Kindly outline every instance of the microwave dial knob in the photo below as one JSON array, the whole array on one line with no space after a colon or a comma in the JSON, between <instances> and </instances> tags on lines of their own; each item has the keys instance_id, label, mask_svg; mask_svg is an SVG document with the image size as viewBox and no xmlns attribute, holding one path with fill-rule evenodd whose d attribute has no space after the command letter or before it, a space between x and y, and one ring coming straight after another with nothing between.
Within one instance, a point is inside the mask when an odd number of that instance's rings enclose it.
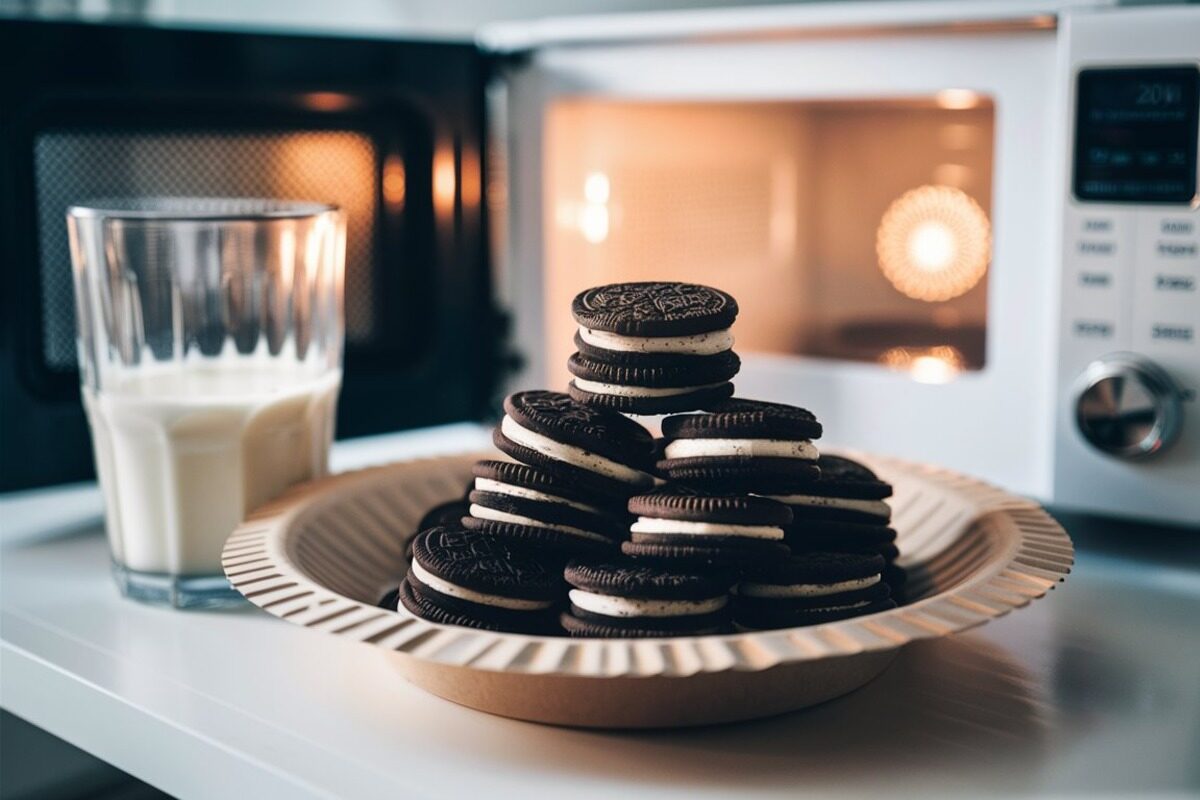
<instances>
[{"instance_id":1,"label":"microwave dial knob","mask_svg":"<svg viewBox=\"0 0 1200 800\"><path fill-rule=\"evenodd\" d=\"M1088 366L1081 377L1075 403L1076 422L1082 435L1090 444L1106 454L1127 459L1137 459L1154 455L1170 446L1179 433L1182 413L1181 404L1182 392L1167 373L1153 362L1129 354L1116 354L1101 358Z\"/></svg>"}]
</instances>

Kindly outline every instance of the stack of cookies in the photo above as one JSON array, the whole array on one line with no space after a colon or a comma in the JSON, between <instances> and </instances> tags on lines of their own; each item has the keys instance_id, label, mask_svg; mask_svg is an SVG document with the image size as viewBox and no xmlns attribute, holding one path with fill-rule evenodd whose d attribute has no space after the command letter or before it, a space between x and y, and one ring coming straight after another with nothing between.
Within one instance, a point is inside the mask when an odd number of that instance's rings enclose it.
<instances>
[{"instance_id":1,"label":"stack of cookies","mask_svg":"<svg viewBox=\"0 0 1200 800\"><path fill-rule=\"evenodd\" d=\"M739 363L730 329L739 311L735 299L716 289L690 284L657 282L607 285L580 293L571 306L578 327L568 392L530 391L509 395L492 441L508 459L478 461L468 498L430 510L413 542L410 572L386 602L432 621L508 631L598 637L664 637L807 625L892 608L890 585L900 580L887 497L891 488L858 462L819 454L814 444L823 428L810 412L794 406L731 397ZM660 441L626 415L664 415Z\"/></svg>"},{"instance_id":2,"label":"stack of cookies","mask_svg":"<svg viewBox=\"0 0 1200 800\"><path fill-rule=\"evenodd\" d=\"M883 560L881 556L814 552L799 554L772 564L762 564L745 572L736 588L735 627L739 630L757 630L818 624L893 608L889 587L882 580Z\"/></svg>"},{"instance_id":3,"label":"stack of cookies","mask_svg":"<svg viewBox=\"0 0 1200 800\"><path fill-rule=\"evenodd\" d=\"M791 507L794 520L788 531L787 542L795 552L826 552L876 554L884 558L884 580L890 586L894 596L901 596L907 577L905 571L894 563L899 554L895 541L896 533L890 526L892 508L886 500L892 493L892 487L862 463L841 456L823 455L818 459L819 477L787 494L776 494L771 497Z\"/></svg>"},{"instance_id":4,"label":"stack of cookies","mask_svg":"<svg viewBox=\"0 0 1200 800\"><path fill-rule=\"evenodd\" d=\"M574 343L579 350L570 357L568 367L574 377L567 388L572 397L589 405L637 415L654 415L699 409L733 395L732 379L740 369L740 361L734 352L731 328L739 309L731 295L706 286L669 282L615 284L589 289L573 299L572 313L579 326Z\"/></svg>"}]
</instances>

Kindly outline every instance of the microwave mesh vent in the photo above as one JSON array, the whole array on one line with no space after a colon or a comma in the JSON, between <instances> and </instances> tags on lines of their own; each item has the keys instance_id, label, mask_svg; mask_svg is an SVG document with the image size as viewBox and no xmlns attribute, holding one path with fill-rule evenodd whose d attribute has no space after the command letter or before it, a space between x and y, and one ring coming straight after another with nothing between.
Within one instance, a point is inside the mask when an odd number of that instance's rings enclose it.
<instances>
[{"instance_id":1,"label":"microwave mesh vent","mask_svg":"<svg viewBox=\"0 0 1200 800\"><path fill-rule=\"evenodd\" d=\"M616 232L611 241L614 260L657 267L668 264L720 264L726 266L769 261L771 208L771 173L765 164L732 165L708 164L702 171L693 164L675 166L627 167L612 175ZM622 204L638 213L621 214Z\"/></svg>"},{"instance_id":2,"label":"microwave mesh vent","mask_svg":"<svg viewBox=\"0 0 1200 800\"><path fill-rule=\"evenodd\" d=\"M101 197L167 196L230 196L302 199L336 203L347 213L345 309L347 342L369 341L375 328L372 298L374 225L376 217L375 147L369 137L353 131L275 132L70 132L46 132L35 140L35 158L44 363L51 370L68 371L76 368L74 303L65 214L69 205Z\"/></svg>"}]
</instances>

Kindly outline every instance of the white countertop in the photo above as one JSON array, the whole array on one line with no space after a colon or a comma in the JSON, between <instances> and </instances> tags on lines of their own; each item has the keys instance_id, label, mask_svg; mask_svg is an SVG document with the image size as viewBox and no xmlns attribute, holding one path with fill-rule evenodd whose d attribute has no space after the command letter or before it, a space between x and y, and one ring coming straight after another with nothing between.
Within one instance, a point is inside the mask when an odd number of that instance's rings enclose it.
<instances>
[{"instance_id":1,"label":"white countertop","mask_svg":"<svg viewBox=\"0 0 1200 800\"><path fill-rule=\"evenodd\" d=\"M1200 573L1193 566L1165 566L1172 547L1200 548L1200 537L1144 545L1159 555L1151 558L1107 554L1082 542L1075 574L1048 597L970 634L909 646L880 678L856 693L816 708L761 722L673 732L603 733L554 728L493 717L450 704L405 683L380 651L286 624L249 606L230 611L171 611L120 599L109 577L95 487L75 487L0 499L0 706L161 789L182 798L424 797L583 798L783 795L1178 794L1200 793ZM337 445L334 465L342 468L406 457L481 448L489 441L485 429L461 425Z\"/></svg>"}]
</instances>

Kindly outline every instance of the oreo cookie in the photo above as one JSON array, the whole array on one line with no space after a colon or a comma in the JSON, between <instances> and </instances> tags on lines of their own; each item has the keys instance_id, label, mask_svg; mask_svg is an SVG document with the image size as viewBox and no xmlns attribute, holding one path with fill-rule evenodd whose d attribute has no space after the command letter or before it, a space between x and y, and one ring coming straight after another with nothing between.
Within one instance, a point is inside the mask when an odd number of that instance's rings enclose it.
<instances>
[{"instance_id":1,"label":"oreo cookie","mask_svg":"<svg viewBox=\"0 0 1200 800\"><path fill-rule=\"evenodd\" d=\"M469 493L476 491L499 493L532 500L562 504L585 512L614 515L620 517L626 514L624 498L619 502L604 496L598 496L586 486L552 469L508 461L494 460L482 460L475 463L471 469L475 480L465 496L469 505Z\"/></svg>"},{"instance_id":2,"label":"oreo cookie","mask_svg":"<svg viewBox=\"0 0 1200 800\"><path fill-rule=\"evenodd\" d=\"M564 578L572 588L569 592L570 610L561 616L561 625L573 636L602 637L660 637L722 633L729 629L729 590L734 581L734 574L729 570L686 571L627 560L596 562L573 562L565 569Z\"/></svg>"},{"instance_id":3,"label":"oreo cookie","mask_svg":"<svg viewBox=\"0 0 1200 800\"><path fill-rule=\"evenodd\" d=\"M653 439L645 428L615 412L582 404L565 394L547 391L526 391L511 395L504 400L505 417L492 436L497 448L521 463L537 467L579 487L580 491L607 498L612 502L622 502L630 496L653 485L654 479L649 472L655 451Z\"/></svg>"},{"instance_id":4,"label":"oreo cookie","mask_svg":"<svg viewBox=\"0 0 1200 800\"><path fill-rule=\"evenodd\" d=\"M631 498L627 509L638 518L630 527L630 541L622 543L622 551L628 555L657 560L673 560L692 563L739 564L754 563L786 556L788 551L784 543L784 530L791 518L788 508L767 498L715 493L676 484L669 484L653 492Z\"/></svg>"},{"instance_id":5,"label":"oreo cookie","mask_svg":"<svg viewBox=\"0 0 1200 800\"><path fill-rule=\"evenodd\" d=\"M733 537L714 537L711 541L701 542L693 540L688 543L673 543L665 535L656 541L651 537L643 537L641 541L627 540L621 543L620 548L624 555L648 562L681 565L685 568L696 569L715 567L729 567L737 569L769 561L788 558L791 552L787 545L781 542L756 542Z\"/></svg>"},{"instance_id":6,"label":"oreo cookie","mask_svg":"<svg viewBox=\"0 0 1200 800\"><path fill-rule=\"evenodd\" d=\"M629 337L669 337L697 335L727 329L733 324L738 312L738 305L735 299L723 291L703 285L677 282L634 282L605 285L589 289L574 297L571 309L576 322L584 329L611 333Z\"/></svg>"},{"instance_id":7,"label":"oreo cookie","mask_svg":"<svg viewBox=\"0 0 1200 800\"><path fill-rule=\"evenodd\" d=\"M837 552L878 554L880 550L896 540L896 531L885 525L823 520L813 520L801 518L787 527L785 541L794 552Z\"/></svg>"},{"instance_id":8,"label":"oreo cookie","mask_svg":"<svg viewBox=\"0 0 1200 800\"><path fill-rule=\"evenodd\" d=\"M698 357L692 363L681 365L668 359L656 362L652 359L642 365L610 363L578 353L572 354L567 366L574 376L568 387L570 395L581 402L625 413L646 415L669 413L697 409L730 397L735 389L729 381L740 369L740 361L731 350L717 355Z\"/></svg>"},{"instance_id":9,"label":"oreo cookie","mask_svg":"<svg viewBox=\"0 0 1200 800\"><path fill-rule=\"evenodd\" d=\"M890 597L881 597L879 599L857 604L852 607L800 609L759 616L735 610L734 629L739 632L748 632L783 628L802 627L840 621L857 617L883 612L897 607L897 603ZM886 585L882 584L883 589L887 589ZM741 617L735 616L741 612ZM883 591L876 593L882 595Z\"/></svg>"},{"instance_id":10,"label":"oreo cookie","mask_svg":"<svg viewBox=\"0 0 1200 800\"><path fill-rule=\"evenodd\" d=\"M707 413L675 416L662 421L663 436L668 440L704 438L713 439L746 438L752 439L775 438L800 441L820 438L824 428L812 412L801 407L777 403L739 398L734 398L705 409Z\"/></svg>"},{"instance_id":11,"label":"oreo cookie","mask_svg":"<svg viewBox=\"0 0 1200 800\"><path fill-rule=\"evenodd\" d=\"M411 562L413 541L419 533L434 527L445 525L457 526L462 517L469 513L469 503L464 492L464 499L454 500L440 504L428 510L418 523L415 530L405 543L405 559Z\"/></svg>"},{"instance_id":12,"label":"oreo cookie","mask_svg":"<svg viewBox=\"0 0 1200 800\"><path fill-rule=\"evenodd\" d=\"M790 506L796 519L827 520L887 524L891 516L891 507L884 499L892 495L892 487L860 462L841 456L822 454L817 463L821 473L815 480L791 493L768 495Z\"/></svg>"},{"instance_id":13,"label":"oreo cookie","mask_svg":"<svg viewBox=\"0 0 1200 800\"><path fill-rule=\"evenodd\" d=\"M727 364L730 356L736 355L732 350L732 334L725 346L709 354L693 354L685 352L655 352L647 350L614 350L590 344L578 330L573 337L574 345L579 354L593 361L616 366L632 367L710 370L717 369L719 364ZM595 331L591 337L595 341Z\"/></svg>"},{"instance_id":14,"label":"oreo cookie","mask_svg":"<svg viewBox=\"0 0 1200 800\"><path fill-rule=\"evenodd\" d=\"M670 282L612 284L590 289L575 297L571 309L579 328L575 338L579 351L570 358L568 366L574 377L567 389L575 400L630 414L662 414L699 409L732 396L734 389L729 381L737 372L741 363L732 351L733 338L729 329L737 315L737 302L724 292L701 285Z\"/></svg>"},{"instance_id":15,"label":"oreo cookie","mask_svg":"<svg viewBox=\"0 0 1200 800\"><path fill-rule=\"evenodd\" d=\"M561 574L557 566L513 548L504 539L450 526L440 526L421 533L414 541L412 566L400 588L400 603L412 613L435 623L526 633L545 633L557 630L557 617L562 589Z\"/></svg>"},{"instance_id":16,"label":"oreo cookie","mask_svg":"<svg viewBox=\"0 0 1200 800\"><path fill-rule=\"evenodd\" d=\"M628 529L625 520L558 502L527 498L499 492L475 490L470 493L470 514L462 518L463 527L511 540L513 547L534 548L544 553L566 557L614 551Z\"/></svg>"},{"instance_id":17,"label":"oreo cookie","mask_svg":"<svg viewBox=\"0 0 1200 800\"><path fill-rule=\"evenodd\" d=\"M662 424L663 442L657 467L659 472L673 480L702 487L715 487L766 494L789 492L811 484L820 474L817 465L818 453L811 441L821 435L822 427L811 412L795 406L734 398L708 406L706 413L666 417Z\"/></svg>"},{"instance_id":18,"label":"oreo cookie","mask_svg":"<svg viewBox=\"0 0 1200 800\"><path fill-rule=\"evenodd\" d=\"M891 607L890 588L883 580L884 560L876 555L855 555L839 553L808 553L748 570L735 590L735 622L740 629L752 630L795 626L846 618Z\"/></svg>"}]
</instances>

